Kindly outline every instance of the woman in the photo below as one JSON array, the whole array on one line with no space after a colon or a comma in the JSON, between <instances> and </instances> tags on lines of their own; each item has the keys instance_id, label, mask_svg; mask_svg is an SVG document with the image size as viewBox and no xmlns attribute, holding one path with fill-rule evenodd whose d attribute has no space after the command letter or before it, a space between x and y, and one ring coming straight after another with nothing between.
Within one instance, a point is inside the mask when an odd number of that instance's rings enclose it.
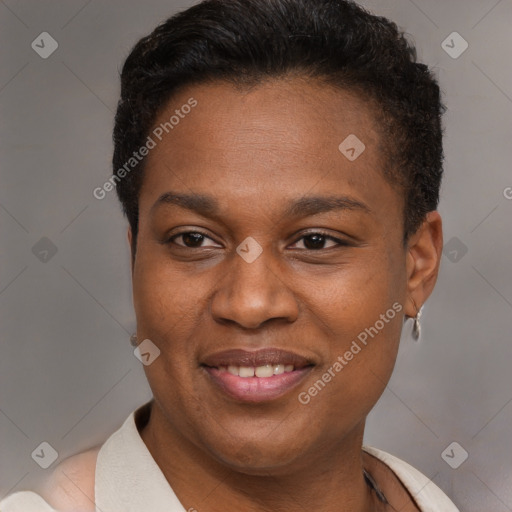
<instances>
[{"instance_id":1,"label":"woman","mask_svg":"<svg viewBox=\"0 0 512 512\"><path fill-rule=\"evenodd\" d=\"M394 366L404 319L412 316L419 331L419 312L436 283L442 246L442 224L437 208L442 171L441 105L438 85L393 23L371 15L346 0L208 0L168 20L136 45L125 63L114 131L114 173L108 184L115 185L128 221L137 332L133 339L155 399L136 410L102 446L69 459L58 468L50 485L40 494L20 492L3 501L1 511L23 510L176 511L387 511L457 511L454 505L430 480L403 461L362 443L366 417L384 390Z\"/></svg>"}]
</instances>

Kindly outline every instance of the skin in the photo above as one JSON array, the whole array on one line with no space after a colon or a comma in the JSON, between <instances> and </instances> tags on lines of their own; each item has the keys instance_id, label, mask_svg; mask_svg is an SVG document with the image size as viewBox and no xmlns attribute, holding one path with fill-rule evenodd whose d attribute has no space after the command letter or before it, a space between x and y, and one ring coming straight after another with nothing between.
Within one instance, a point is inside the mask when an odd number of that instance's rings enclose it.
<instances>
[{"instance_id":1,"label":"skin","mask_svg":"<svg viewBox=\"0 0 512 512\"><path fill-rule=\"evenodd\" d=\"M383 177L382 140L370 105L354 94L296 78L270 80L243 90L224 83L194 85L174 96L155 122L155 126L165 121L192 96L199 104L149 153L139 201L139 227L132 271L138 340L150 339L162 351L158 359L144 368L155 399L149 422L140 435L186 509L208 512L235 510L280 512L305 509L359 512L382 509L363 480L362 467L369 469L390 501L413 511L413 502L389 469L361 451L365 418L384 390L394 367L404 315L413 317L431 293L437 277L442 245L441 217L432 211L418 231L403 245L403 199L401 191ZM199 363L208 354L234 348L255 349L269 347L293 350L316 364L298 388L271 402L255 404L239 403L217 390ZM312 386L361 333L396 303L404 309L379 332L307 406L299 403L297 395ZM367 209L346 209L290 215L285 212L288 203L309 196L346 196L365 205ZM156 204L161 195L168 192L205 195L218 201L218 211L199 213L174 204ZM367 148L351 163L337 148L349 134L356 134ZM250 235L264 251L253 263L246 263L235 250ZM318 250L305 248L317 232L346 241L347 245L339 245L328 237ZM200 231L206 237L190 247L191 237L171 236Z\"/></svg>"}]
</instances>

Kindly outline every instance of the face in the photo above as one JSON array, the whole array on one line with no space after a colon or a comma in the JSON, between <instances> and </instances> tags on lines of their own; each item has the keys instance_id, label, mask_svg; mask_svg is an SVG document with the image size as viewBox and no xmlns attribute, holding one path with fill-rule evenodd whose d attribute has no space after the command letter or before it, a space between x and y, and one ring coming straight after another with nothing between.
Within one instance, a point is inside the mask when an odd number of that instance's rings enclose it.
<instances>
[{"instance_id":1,"label":"face","mask_svg":"<svg viewBox=\"0 0 512 512\"><path fill-rule=\"evenodd\" d=\"M325 454L337 444L361 435L366 416L381 394L391 374L397 351L407 294L406 249L403 244L403 201L400 191L384 179L380 136L370 107L354 94L294 79L271 81L243 91L222 83L190 87L174 98L155 122L155 129L180 111L179 122L160 137L149 153L139 203L140 219L133 273L133 289L139 340L150 339L162 353L145 371L167 429L226 465L248 472L297 466ZM353 141L343 153L338 146L353 133L366 146L362 154Z\"/></svg>"}]
</instances>

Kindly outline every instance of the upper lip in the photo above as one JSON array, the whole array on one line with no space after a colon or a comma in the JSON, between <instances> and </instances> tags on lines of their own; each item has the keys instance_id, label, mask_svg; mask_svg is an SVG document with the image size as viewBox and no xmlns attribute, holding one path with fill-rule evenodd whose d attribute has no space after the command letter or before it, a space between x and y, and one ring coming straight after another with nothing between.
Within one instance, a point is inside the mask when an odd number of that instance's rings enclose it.
<instances>
[{"instance_id":1,"label":"upper lip","mask_svg":"<svg viewBox=\"0 0 512 512\"><path fill-rule=\"evenodd\" d=\"M217 368L221 366L232 366L255 367L270 365L293 365L296 369L314 364L312 361L298 354L284 350L275 348L267 348L254 351L249 351L241 349L232 349L219 352L209 355L202 360L203 365Z\"/></svg>"}]
</instances>

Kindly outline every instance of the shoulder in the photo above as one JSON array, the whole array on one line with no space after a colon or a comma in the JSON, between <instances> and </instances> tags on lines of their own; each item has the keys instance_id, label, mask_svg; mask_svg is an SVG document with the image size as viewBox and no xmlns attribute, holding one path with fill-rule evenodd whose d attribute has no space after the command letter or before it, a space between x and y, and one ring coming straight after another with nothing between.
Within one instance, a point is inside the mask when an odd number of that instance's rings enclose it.
<instances>
[{"instance_id":1,"label":"shoulder","mask_svg":"<svg viewBox=\"0 0 512 512\"><path fill-rule=\"evenodd\" d=\"M97 455L101 447L97 447L70 457L58 465L46 481L37 492L29 491L24 491L13 493L0 502L0 512L55 512L59 511L74 512L95 512L94 500L95 490L95 471Z\"/></svg>"},{"instance_id":2,"label":"shoulder","mask_svg":"<svg viewBox=\"0 0 512 512\"><path fill-rule=\"evenodd\" d=\"M51 506L58 510L87 512L95 510L94 500L95 494L95 476L96 462L100 448L99 446L89 450L70 457L59 464L41 489L40 494L45 501Z\"/></svg>"}]
</instances>

